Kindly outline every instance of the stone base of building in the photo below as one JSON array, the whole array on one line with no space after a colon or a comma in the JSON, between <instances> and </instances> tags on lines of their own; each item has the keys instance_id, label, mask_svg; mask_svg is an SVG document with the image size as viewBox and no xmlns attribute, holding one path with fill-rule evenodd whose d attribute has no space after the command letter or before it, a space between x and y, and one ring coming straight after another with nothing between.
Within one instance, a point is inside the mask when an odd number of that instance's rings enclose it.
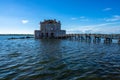
<instances>
[{"instance_id":1,"label":"stone base of building","mask_svg":"<svg viewBox=\"0 0 120 80\"><path fill-rule=\"evenodd\" d=\"M60 36L62 36L66 34L66 31L65 30L53 31L45 32L44 30L44 32L39 30L35 30L35 39L39 39L48 38L56 38Z\"/></svg>"}]
</instances>

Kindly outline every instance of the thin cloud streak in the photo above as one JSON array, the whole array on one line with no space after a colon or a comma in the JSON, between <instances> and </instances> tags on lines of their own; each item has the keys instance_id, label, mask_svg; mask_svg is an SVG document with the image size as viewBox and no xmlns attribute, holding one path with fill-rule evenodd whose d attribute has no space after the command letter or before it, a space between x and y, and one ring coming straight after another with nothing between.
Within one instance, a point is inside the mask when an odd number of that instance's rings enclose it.
<instances>
[{"instance_id":1,"label":"thin cloud streak","mask_svg":"<svg viewBox=\"0 0 120 80\"><path fill-rule=\"evenodd\" d=\"M89 21L89 19L84 16L81 16L77 18L75 17L71 18L71 20L76 20L84 22L85 21Z\"/></svg>"},{"instance_id":2,"label":"thin cloud streak","mask_svg":"<svg viewBox=\"0 0 120 80\"><path fill-rule=\"evenodd\" d=\"M107 8L103 9L103 11L109 11L113 9L111 8Z\"/></svg>"},{"instance_id":3,"label":"thin cloud streak","mask_svg":"<svg viewBox=\"0 0 120 80\"><path fill-rule=\"evenodd\" d=\"M105 21L109 22L112 21L110 22L115 21L119 21L120 19L120 15L115 15L111 18L105 18Z\"/></svg>"},{"instance_id":4,"label":"thin cloud streak","mask_svg":"<svg viewBox=\"0 0 120 80\"><path fill-rule=\"evenodd\" d=\"M81 16L80 19L84 19L85 17L86 16Z\"/></svg>"},{"instance_id":5,"label":"thin cloud streak","mask_svg":"<svg viewBox=\"0 0 120 80\"><path fill-rule=\"evenodd\" d=\"M74 17L72 18L70 19L72 20L76 20L78 19Z\"/></svg>"},{"instance_id":6,"label":"thin cloud streak","mask_svg":"<svg viewBox=\"0 0 120 80\"><path fill-rule=\"evenodd\" d=\"M71 28L67 29L67 32L70 33L103 33L101 34L106 33L119 33L120 29L120 26L119 27L118 25L120 25L120 23L120 22L113 22L111 23L104 23L95 25L83 26L78 26L75 28ZM117 23L117 26L116 25ZM73 25L73 27L74 27L74 26Z\"/></svg>"}]
</instances>

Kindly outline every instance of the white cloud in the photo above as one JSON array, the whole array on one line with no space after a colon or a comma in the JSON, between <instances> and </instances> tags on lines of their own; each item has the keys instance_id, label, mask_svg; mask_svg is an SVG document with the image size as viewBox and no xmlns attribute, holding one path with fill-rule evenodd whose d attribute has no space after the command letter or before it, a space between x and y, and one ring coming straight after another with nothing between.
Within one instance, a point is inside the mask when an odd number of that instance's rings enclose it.
<instances>
[{"instance_id":1,"label":"white cloud","mask_svg":"<svg viewBox=\"0 0 120 80\"><path fill-rule=\"evenodd\" d=\"M72 18L70 19L72 20L76 20L78 19L74 17Z\"/></svg>"},{"instance_id":2,"label":"white cloud","mask_svg":"<svg viewBox=\"0 0 120 80\"><path fill-rule=\"evenodd\" d=\"M107 8L103 9L103 11L109 11L113 9L111 8Z\"/></svg>"},{"instance_id":3,"label":"white cloud","mask_svg":"<svg viewBox=\"0 0 120 80\"><path fill-rule=\"evenodd\" d=\"M106 21L109 22L112 21L110 22L115 21L119 21L120 19L120 15L115 15L111 18L107 18L103 19Z\"/></svg>"},{"instance_id":4,"label":"white cloud","mask_svg":"<svg viewBox=\"0 0 120 80\"><path fill-rule=\"evenodd\" d=\"M21 20L22 24L26 24L30 21L26 20L22 20L22 22Z\"/></svg>"}]
</instances>

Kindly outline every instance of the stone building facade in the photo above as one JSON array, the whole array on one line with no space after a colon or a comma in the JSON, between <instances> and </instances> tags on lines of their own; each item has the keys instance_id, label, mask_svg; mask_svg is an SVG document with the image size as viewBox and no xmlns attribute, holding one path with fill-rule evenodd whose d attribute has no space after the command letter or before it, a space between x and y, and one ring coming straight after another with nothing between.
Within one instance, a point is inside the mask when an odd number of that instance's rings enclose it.
<instances>
[{"instance_id":1,"label":"stone building facade","mask_svg":"<svg viewBox=\"0 0 120 80\"><path fill-rule=\"evenodd\" d=\"M61 25L60 21L52 20L45 20L42 22L40 22L40 30L35 30L34 34L35 32L35 37L36 39L47 38L53 38L61 36L66 34L66 31L65 30L61 30Z\"/></svg>"}]
</instances>

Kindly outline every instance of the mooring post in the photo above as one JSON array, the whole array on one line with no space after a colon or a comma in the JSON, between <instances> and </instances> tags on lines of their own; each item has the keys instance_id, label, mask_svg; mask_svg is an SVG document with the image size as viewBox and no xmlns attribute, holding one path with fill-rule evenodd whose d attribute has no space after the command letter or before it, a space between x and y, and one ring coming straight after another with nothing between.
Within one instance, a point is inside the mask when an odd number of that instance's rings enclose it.
<instances>
[{"instance_id":1,"label":"mooring post","mask_svg":"<svg viewBox=\"0 0 120 80\"><path fill-rule=\"evenodd\" d=\"M112 43L112 38L110 38L106 37L104 41L104 43Z\"/></svg>"},{"instance_id":2,"label":"mooring post","mask_svg":"<svg viewBox=\"0 0 120 80\"><path fill-rule=\"evenodd\" d=\"M120 37L118 40L118 44L120 44Z\"/></svg>"},{"instance_id":3,"label":"mooring post","mask_svg":"<svg viewBox=\"0 0 120 80\"><path fill-rule=\"evenodd\" d=\"M101 41L101 37L98 36L94 36L93 42L96 43L96 42L99 43Z\"/></svg>"},{"instance_id":4,"label":"mooring post","mask_svg":"<svg viewBox=\"0 0 120 80\"><path fill-rule=\"evenodd\" d=\"M81 40L85 40L83 36L81 36Z\"/></svg>"},{"instance_id":5,"label":"mooring post","mask_svg":"<svg viewBox=\"0 0 120 80\"><path fill-rule=\"evenodd\" d=\"M80 40L80 34L78 34L78 40Z\"/></svg>"},{"instance_id":6,"label":"mooring post","mask_svg":"<svg viewBox=\"0 0 120 80\"><path fill-rule=\"evenodd\" d=\"M72 39L72 34L68 35L70 36L70 39Z\"/></svg>"}]
</instances>

